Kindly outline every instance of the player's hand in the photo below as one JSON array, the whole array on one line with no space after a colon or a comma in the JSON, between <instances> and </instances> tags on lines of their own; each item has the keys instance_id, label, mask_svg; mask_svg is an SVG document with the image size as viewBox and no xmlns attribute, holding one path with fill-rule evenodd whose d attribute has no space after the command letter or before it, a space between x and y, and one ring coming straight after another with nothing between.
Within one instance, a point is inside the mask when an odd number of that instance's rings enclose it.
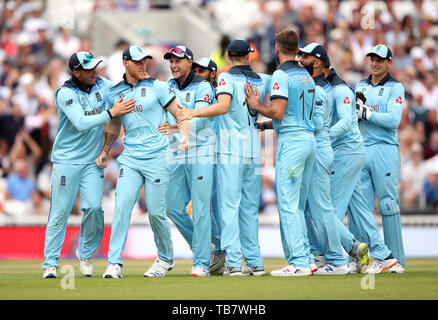
<instances>
[{"instance_id":1,"label":"player's hand","mask_svg":"<svg viewBox=\"0 0 438 320\"><path fill-rule=\"evenodd\" d=\"M356 102L356 110L359 121L361 119L368 121L369 121L370 118L372 113L371 108L365 105L364 104L361 99L358 99Z\"/></svg>"},{"instance_id":2,"label":"player's hand","mask_svg":"<svg viewBox=\"0 0 438 320\"><path fill-rule=\"evenodd\" d=\"M189 148L189 143L187 139L183 136L179 143L178 148L181 152L186 152Z\"/></svg>"},{"instance_id":3,"label":"player's hand","mask_svg":"<svg viewBox=\"0 0 438 320\"><path fill-rule=\"evenodd\" d=\"M182 122L187 120L191 120L193 118L192 111L192 110L185 107L177 103L177 108L178 106L179 110L176 115L176 119L178 124Z\"/></svg>"},{"instance_id":4,"label":"player's hand","mask_svg":"<svg viewBox=\"0 0 438 320\"><path fill-rule=\"evenodd\" d=\"M245 86L245 88L246 100L249 106L255 110L257 109L255 107L259 104L260 100L260 95L258 90L254 88L254 87L251 83L247 83Z\"/></svg>"},{"instance_id":5,"label":"player's hand","mask_svg":"<svg viewBox=\"0 0 438 320\"><path fill-rule=\"evenodd\" d=\"M98 166L103 169L107 167L108 165L109 160L108 153L106 150L102 149L101 153L100 154L96 159L95 162L97 165Z\"/></svg>"},{"instance_id":6,"label":"player's hand","mask_svg":"<svg viewBox=\"0 0 438 320\"><path fill-rule=\"evenodd\" d=\"M166 135L169 134L171 127L169 123L169 122L165 121L167 122L160 124L158 128L158 132L159 132Z\"/></svg>"},{"instance_id":7,"label":"player's hand","mask_svg":"<svg viewBox=\"0 0 438 320\"><path fill-rule=\"evenodd\" d=\"M121 116L128 113L132 111L135 104L135 100L131 98L125 101L122 101L123 98L119 98L110 110L111 115L114 117Z\"/></svg>"}]
</instances>

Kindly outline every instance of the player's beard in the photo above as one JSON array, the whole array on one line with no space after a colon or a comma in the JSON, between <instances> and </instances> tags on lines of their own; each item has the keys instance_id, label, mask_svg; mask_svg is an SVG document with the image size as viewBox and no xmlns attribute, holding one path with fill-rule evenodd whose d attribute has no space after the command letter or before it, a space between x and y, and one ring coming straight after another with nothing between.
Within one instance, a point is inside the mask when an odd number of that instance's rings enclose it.
<instances>
[{"instance_id":1,"label":"player's beard","mask_svg":"<svg viewBox=\"0 0 438 320\"><path fill-rule=\"evenodd\" d=\"M312 62L309 64L304 66L304 67L308 72L311 75L309 76L313 76L314 66L314 62Z\"/></svg>"}]
</instances>

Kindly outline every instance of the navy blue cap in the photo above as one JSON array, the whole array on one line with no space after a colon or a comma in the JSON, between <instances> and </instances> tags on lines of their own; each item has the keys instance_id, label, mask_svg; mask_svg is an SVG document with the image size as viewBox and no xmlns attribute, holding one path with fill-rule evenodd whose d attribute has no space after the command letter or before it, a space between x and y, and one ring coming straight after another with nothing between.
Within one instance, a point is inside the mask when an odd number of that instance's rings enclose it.
<instances>
[{"instance_id":1,"label":"navy blue cap","mask_svg":"<svg viewBox=\"0 0 438 320\"><path fill-rule=\"evenodd\" d=\"M71 55L69 59L69 68L71 71L80 70L91 70L97 67L97 66L102 60L95 59L94 55L91 53L84 51L80 51Z\"/></svg>"},{"instance_id":2,"label":"navy blue cap","mask_svg":"<svg viewBox=\"0 0 438 320\"><path fill-rule=\"evenodd\" d=\"M372 50L366 55L367 57L371 55L376 55L384 59L392 60L392 52L386 45L380 44L372 48Z\"/></svg>"},{"instance_id":3,"label":"navy blue cap","mask_svg":"<svg viewBox=\"0 0 438 320\"><path fill-rule=\"evenodd\" d=\"M250 52L254 52L254 49L250 46L249 42L244 39L238 38L239 39L235 39L229 44L228 49L228 55L231 57L239 57L248 55Z\"/></svg>"},{"instance_id":4,"label":"navy blue cap","mask_svg":"<svg viewBox=\"0 0 438 320\"><path fill-rule=\"evenodd\" d=\"M152 56L147 54L146 50L139 46L133 45L134 46L130 46L124 50L122 57L123 60L127 60L140 61L144 59L153 59L153 57Z\"/></svg>"},{"instance_id":5,"label":"navy blue cap","mask_svg":"<svg viewBox=\"0 0 438 320\"><path fill-rule=\"evenodd\" d=\"M322 61L324 64L324 68L329 68L330 66L330 60L328 56L328 54L325 48L321 45L317 43L311 43L304 47L305 48L300 48L298 54L302 55L304 53L311 55Z\"/></svg>"},{"instance_id":6,"label":"navy blue cap","mask_svg":"<svg viewBox=\"0 0 438 320\"><path fill-rule=\"evenodd\" d=\"M170 49L169 50L164 56L164 60L165 58L166 60L171 58L171 56L175 56L179 58L186 58L190 60L193 60L193 52L188 48L184 46L180 45Z\"/></svg>"},{"instance_id":7,"label":"navy blue cap","mask_svg":"<svg viewBox=\"0 0 438 320\"><path fill-rule=\"evenodd\" d=\"M209 58L205 57L204 57L199 60L193 63L193 65L196 65L202 68L207 69L211 71L216 71L218 70L217 65L214 61Z\"/></svg>"}]
</instances>

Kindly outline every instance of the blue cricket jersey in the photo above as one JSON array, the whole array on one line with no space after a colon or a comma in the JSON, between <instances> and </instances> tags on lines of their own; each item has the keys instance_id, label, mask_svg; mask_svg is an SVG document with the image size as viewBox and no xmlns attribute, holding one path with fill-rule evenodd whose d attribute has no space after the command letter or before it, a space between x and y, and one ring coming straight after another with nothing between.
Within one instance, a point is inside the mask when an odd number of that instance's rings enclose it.
<instances>
[{"instance_id":1,"label":"blue cricket jersey","mask_svg":"<svg viewBox=\"0 0 438 320\"><path fill-rule=\"evenodd\" d=\"M218 78L218 85L216 93L217 97L224 94L228 95L232 97L231 103L227 113L217 117L219 134L218 153L226 155L231 155L246 158L261 159L261 144L258 129L255 123L258 117L258 113L249 106L246 101L245 87L247 83L251 83L258 91L260 95L260 101L262 104L265 94L265 83L261 77L250 68L250 66L239 65L233 67L226 72L221 73Z\"/></svg>"},{"instance_id":2,"label":"blue cricket jersey","mask_svg":"<svg viewBox=\"0 0 438 320\"><path fill-rule=\"evenodd\" d=\"M210 156L214 155L216 147L216 117L201 118L196 117L190 120L189 143L189 150L185 153L180 152L177 148L181 134L175 134L171 139L172 150L173 156L177 159L191 158L199 156ZM212 104L215 96L215 92L212 84L208 81L197 75L192 71L182 85L179 85L178 81L174 79L168 81L169 90L174 93L178 102L185 107L189 109L195 109L204 107ZM174 117L168 113L168 120L171 125L176 123Z\"/></svg>"},{"instance_id":3,"label":"blue cricket jersey","mask_svg":"<svg viewBox=\"0 0 438 320\"><path fill-rule=\"evenodd\" d=\"M316 89L314 112L315 134L316 141L318 146L330 146L331 144L329 135L331 122L333 101L332 100L331 91L332 89L324 74L322 73L314 78Z\"/></svg>"},{"instance_id":4,"label":"blue cricket jersey","mask_svg":"<svg viewBox=\"0 0 438 320\"><path fill-rule=\"evenodd\" d=\"M124 145L124 149L121 158L130 161L134 161L156 157L162 155L168 145L168 141L166 137L158 131L159 125L166 121L166 108L175 98L174 94L169 91L167 84L161 81L151 78L145 80L139 81L133 86L129 84L124 75L124 80L111 88L109 92L109 106L112 106L121 96L123 100L134 99L135 103L133 110L129 113L122 116L121 121L125 130Z\"/></svg>"},{"instance_id":5,"label":"blue cricket jersey","mask_svg":"<svg viewBox=\"0 0 438 320\"><path fill-rule=\"evenodd\" d=\"M285 62L279 66L272 76L271 82L270 95L271 100L279 98L288 100L284 116L281 120L273 120L273 126L278 136L279 135L287 133L304 132L314 132L315 128L313 117L315 96L316 92L314 81L305 68L301 67L296 60L291 60Z\"/></svg>"},{"instance_id":6,"label":"blue cricket jersey","mask_svg":"<svg viewBox=\"0 0 438 320\"><path fill-rule=\"evenodd\" d=\"M105 78L97 77L95 85L90 88L83 87L79 81L74 76L63 84L61 88L56 91L55 96L55 101L58 112L59 121L56 136L53 147L51 159L53 163L76 164L88 164L93 163L100 153L103 146L103 124L110 120L110 116L106 110L106 102L109 90L113 84Z\"/></svg>"},{"instance_id":7,"label":"blue cricket jersey","mask_svg":"<svg viewBox=\"0 0 438 320\"><path fill-rule=\"evenodd\" d=\"M363 142L362 136L359 130L355 105L355 92L346 82L337 75L334 69L331 69L327 79L332 87L331 94L332 94L333 106L332 118L330 132L330 137L333 150L343 150L347 151L356 150L360 148Z\"/></svg>"},{"instance_id":8,"label":"blue cricket jersey","mask_svg":"<svg viewBox=\"0 0 438 320\"><path fill-rule=\"evenodd\" d=\"M361 92L365 95L366 99L365 105L369 106L373 111L369 121L361 120L359 126L361 132L366 146L382 142L395 145L399 145L397 129L400 123L403 110L403 106L405 98L404 89L403 85L388 73L380 82L374 85L371 82L371 76L359 82L356 87L356 92Z\"/></svg>"}]
</instances>

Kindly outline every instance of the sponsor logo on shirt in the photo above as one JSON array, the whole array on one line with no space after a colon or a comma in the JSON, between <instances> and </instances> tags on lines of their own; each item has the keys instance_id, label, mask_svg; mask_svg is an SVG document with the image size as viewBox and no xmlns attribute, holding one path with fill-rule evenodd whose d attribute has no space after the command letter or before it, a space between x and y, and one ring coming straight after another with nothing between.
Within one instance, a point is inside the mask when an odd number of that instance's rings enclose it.
<instances>
[{"instance_id":1,"label":"sponsor logo on shirt","mask_svg":"<svg viewBox=\"0 0 438 320\"><path fill-rule=\"evenodd\" d=\"M94 110L89 110L85 111L85 116L96 115L96 114L100 114L102 110L102 106L100 106L93 109Z\"/></svg>"},{"instance_id":2,"label":"sponsor logo on shirt","mask_svg":"<svg viewBox=\"0 0 438 320\"><path fill-rule=\"evenodd\" d=\"M280 88L278 83L277 82L275 83L274 84L272 89L275 90L279 90Z\"/></svg>"},{"instance_id":3,"label":"sponsor logo on shirt","mask_svg":"<svg viewBox=\"0 0 438 320\"><path fill-rule=\"evenodd\" d=\"M219 83L219 86L222 86L226 84L225 80L223 79L221 79Z\"/></svg>"},{"instance_id":4,"label":"sponsor logo on shirt","mask_svg":"<svg viewBox=\"0 0 438 320\"><path fill-rule=\"evenodd\" d=\"M401 104L402 104L403 101L401 97L400 96L396 99L396 103Z\"/></svg>"},{"instance_id":5,"label":"sponsor logo on shirt","mask_svg":"<svg viewBox=\"0 0 438 320\"><path fill-rule=\"evenodd\" d=\"M346 104L350 104L350 99L347 97L345 97L344 102Z\"/></svg>"}]
</instances>

